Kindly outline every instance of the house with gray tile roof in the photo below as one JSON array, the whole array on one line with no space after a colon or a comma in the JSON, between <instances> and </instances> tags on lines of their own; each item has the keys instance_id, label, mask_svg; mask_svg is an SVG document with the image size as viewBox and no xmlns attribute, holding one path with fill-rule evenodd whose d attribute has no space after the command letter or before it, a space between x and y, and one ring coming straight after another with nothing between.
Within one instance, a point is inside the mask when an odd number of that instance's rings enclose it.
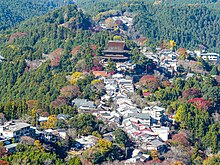
<instances>
[{"instance_id":1,"label":"house with gray tile roof","mask_svg":"<svg viewBox=\"0 0 220 165\"><path fill-rule=\"evenodd\" d=\"M78 109L83 110L94 110L96 107L93 101L89 101L86 99L75 99L72 101L72 105L76 105Z\"/></svg>"}]
</instances>

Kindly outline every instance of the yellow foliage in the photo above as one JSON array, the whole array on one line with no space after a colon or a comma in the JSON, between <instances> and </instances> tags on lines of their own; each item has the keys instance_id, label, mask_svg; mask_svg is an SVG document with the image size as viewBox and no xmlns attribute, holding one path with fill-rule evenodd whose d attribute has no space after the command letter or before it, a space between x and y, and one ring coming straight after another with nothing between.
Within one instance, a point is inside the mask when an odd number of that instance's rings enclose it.
<instances>
[{"instance_id":1,"label":"yellow foliage","mask_svg":"<svg viewBox=\"0 0 220 165\"><path fill-rule=\"evenodd\" d=\"M48 118L47 122L41 122L40 124L42 128L46 129L53 128L55 125L57 121L57 119L56 115L50 115Z\"/></svg>"},{"instance_id":2,"label":"yellow foliage","mask_svg":"<svg viewBox=\"0 0 220 165\"><path fill-rule=\"evenodd\" d=\"M114 25L114 31L117 31L119 29L117 25ZM112 39L115 40L119 40L117 39ZM121 40L122 40L122 39L121 38Z\"/></svg>"},{"instance_id":3,"label":"yellow foliage","mask_svg":"<svg viewBox=\"0 0 220 165\"><path fill-rule=\"evenodd\" d=\"M115 36L114 35L113 40L121 41L122 39L122 37L120 36Z\"/></svg>"},{"instance_id":4,"label":"yellow foliage","mask_svg":"<svg viewBox=\"0 0 220 165\"><path fill-rule=\"evenodd\" d=\"M37 114L36 110L32 109L31 114L31 118L32 120L31 124L34 126L36 126L36 114Z\"/></svg>"},{"instance_id":5,"label":"yellow foliage","mask_svg":"<svg viewBox=\"0 0 220 165\"><path fill-rule=\"evenodd\" d=\"M14 50L15 48L15 46L14 45L10 45L8 46Z\"/></svg>"},{"instance_id":6,"label":"yellow foliage","mask_svg":"<svg viewBox=\"0 0 220 165\"><path fill-rule=\"evenodd\" d=\"M51 115L48 117L47 124L47 128L53 128L55 125L57 121L57 119L56 115Z\"/></svg>"},{"instance_id":7,"label":"yellow foliage","mask_svg":"<svg viewBox=\"0 0 220 165\"><path fill-rule=\"evenodd\" d=\"M103 82L102 81L98 79L96 79L92 81L91 84L93 85L99 83Z\"/></svg>"},{"instance_id":8,"label":"yellow foliage","mask_svg":"<svg viewBox=\"0 0 220 165\"><path fill-rule=\"evenodd\" d=\"M72 22L76 19L72 17L68 20L71 22Z\"/></svg>"},{"instance_id":9,"label":"yellow foliage","mask_svg":"<svg viewBox=\"0 0 220 165\"><path fill-rule=\"evenodd\" d=\"M180 122L184 119L182 118L184 114L183 114L185 111L183 106L181 104L180 106L177 110L175 117L175 121L178 122Z\"/></svg>"},{"instance_id":10,"label":"yellow foliage","mask_svg":"<svg viewBox=\"0 0 220 165\"><path fill-rule=\"evenodd\" d=\"M98 13L97 15L93 17L94 20L98 20L103 16L109 15L110 13L110 15L115 13L117 11L113 10L108 10L110 11L102 12Z\"/></svg>"},{"instance_id":11,"label":"yellow foliage","mask_svg":"<svg viewBox=\"0 0 220 165\"><path fill-rule=\"evenodd\" d=\"M171 49L172 49L176 46L176 42L174 40L170 40L170 43L169 44Z\"/></svg>"},{"instance_id":12,"label":"yellow foliage","mask_svg":"<svg viewBox=\"0 0 220 165\"><path fill-rule=\"evenodd\" d=\"M220 71L220 65L218 65L217 68L218 71Z\"/></svg>"},{"instance_id":13,"label":"yellow foliage","mask_svg":"<svg viewBox=\"0 0 220 165\"><path fill-rule=\"evenodd\" d=\"M180 161L176 161L171 164L173 165L185 165Z\"/></svg>"},{"instance_id":14,"label":"yellow foliage","mask_svg":"<svg viewBox=\"0 0 220 165\"><path fill-rule=\"evenodd\" d=\"M150 157L151 155L152 159L157 159L158 157L158 151L156 150L151 150L150 153Z\"/></svg>"},{"instance_id":15,"label":"yellow foliage","mask_svg":"<svg viewBox=\"0 0 220 165\"><path fill-rule=\"evenodd\" d=\"M82 77L83 73L79 72L74 72L71 77L70 79L70 83L73 85L76 85L77 81Z\"/></svg>"},{"instance_id":16,"label":"yellow foliage","mask_svg":"<svg viewBox=\"0 0 220 165\"><path fill-rule=\"evenodd\" d=\"M100 139L98 142L96 147L100 149L100 151L102 154L106 152L112 148L112 142L108 141L104 139Z\"/></svg>"},{"instance_id":17,"label":"yellow foliage","mask_svg":"<svg viewBox=\"0 0 220 165\"><path fill-rule=\"evenodd\" d=\"M83 74L80 72L74 72L72 75L72 77L76 78L80 78Z\"/></svg>"},{"instance_id":18,"label":"yellow foliage","mask_svg":"<svg viewBox=\"0 0 220 165\"><path fill-rule=\"evenodd\" d=\"M148 89L144 89L144 90L141 91L143 92L149 92L149 90Z\"/></svg>"},{"instance_id":19,"label":"yellow foliage","mask_svg":"<svg viewBox=\"0 0 220 165\"><path fill-rule=\"evenodd\" d=\"M197 62L197 66L198 64L201 68L203 64L201 62Z\"/></svg>"},{"instance_id":20,"label":"yellow foliage","mask_svg":"<svg viewBox=\"0 0 220 165\"><path fill-rule=\"evenodd\" d=\"M109 28L110 26L111 28L115 26L114 25L115 22L113 18L107 18L105 21L105 22Z\"/></svg>"},{"instance_id":21,"label":"yellow foliage","mask_svg":"<svg viewBox=\"0 0 220 165\"><path fill-rule=\"evenodd\" d=\"M39 140L35 140L34 145L39 148L41 152L44 152L44 149L41 144Z\"/></svg>"}]
</instances>

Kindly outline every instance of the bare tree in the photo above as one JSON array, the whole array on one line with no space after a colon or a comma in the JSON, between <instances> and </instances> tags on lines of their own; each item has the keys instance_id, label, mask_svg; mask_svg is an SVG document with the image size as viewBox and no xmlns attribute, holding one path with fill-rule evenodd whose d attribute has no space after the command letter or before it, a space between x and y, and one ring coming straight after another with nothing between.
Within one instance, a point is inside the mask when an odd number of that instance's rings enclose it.
<instances>
[{"instance_id":1,"label":"bare tree","mask_svg":"<svg viewBox=\"0 0 220 165\"><path fill-rule=\"evenodd\" d=\"M67 133L69 136L70 137L73 139L77 137L77 130L74 128L69 128L67 131Z\"/></svg>"},{"instance_id":2,"label":"bare tree","mask_svg":"<svg viewBox=\"0 0 220 165\"><path fill-rule=\"evenodd\" d=\"M24 145L34 145L34 141L36 141L34 139L28 136L22 136L20 140L20 143Z\"/></svg>"},{"instance_id":3,"label":"bare tree","mask_svg":"<svg viewBox=\"0 0 220 165\"><path fill-rule=\"evenodd\" d=\"M147 105L148 107L147 101L143 98L135 93L131 95L128 95L129 97L132 101L133 102L140 108L142 109L146 107Z\"/></svg>"},{"instance_id":4,"label":"bare tree","mask_svg":"<svg viewBox=\"0 0 220 165\"><path fill-rule=\"evenodd\" d=\"M0 113L0 124L3 125L6 119L5 120L5 115L2 113Z\"/></svg>"},{"instance_id":5,"label":"bare tree","mask_svg":"<svg viewBox=\"0 0 220 165\"><path fill-rule=\"evenodd\" d=\"M52 160L48 158L49 159L46 159L43 161L44 165L51 165L52 164Z\"/></svg>"},{"instance_id":6,"label":"bare tree","mask_svg":"<svg viewBox=\"0 0 220 165\"><path fill-rule=\"evenodd\" d=\"M171 150L164 154L164 156L166 160L170 160L172 162L176 160L178 160L182 162L187 165L189 165L191 161L191 149L188 147L176 146L178 147L171 147Z\"/></svg>"},{"instance_id":7,"label":"bare tree","mask_svg":"<svg viewBox=\"0 0 220 165\"><path fill-rule=\"evenodd\" d=\"M217 112L216 112L212 114L213 119L216 123L220 122L220 114Z\"/></svg>"}]
</instances>

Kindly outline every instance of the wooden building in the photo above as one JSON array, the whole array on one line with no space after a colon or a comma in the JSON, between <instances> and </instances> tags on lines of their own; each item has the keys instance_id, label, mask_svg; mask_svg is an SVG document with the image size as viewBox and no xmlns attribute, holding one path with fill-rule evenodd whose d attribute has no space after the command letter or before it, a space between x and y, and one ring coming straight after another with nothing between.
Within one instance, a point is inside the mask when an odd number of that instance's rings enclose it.
<instances>
[{"instance_id":1,"label":"wooden building","mask_svg":"<svg viewBox=\"0 0 220 165\"><path fill-rule=\"evenodd\" d=\"M103 51L104 55L103 54L102 59L106 60L106 62L109 58L113 61L118 62L124 62L129 60L130 58L129 50L128 50L126 46L125 41L109 41L108 44L108 49Z\"/></svg>"}]
</instances>

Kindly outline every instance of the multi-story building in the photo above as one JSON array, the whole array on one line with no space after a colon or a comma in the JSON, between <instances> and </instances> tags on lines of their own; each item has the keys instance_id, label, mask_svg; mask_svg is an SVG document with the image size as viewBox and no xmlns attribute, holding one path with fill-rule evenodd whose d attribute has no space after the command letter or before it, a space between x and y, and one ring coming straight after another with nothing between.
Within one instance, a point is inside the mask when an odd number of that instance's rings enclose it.
<instances>
[{"instance_id":1,"label":"multi-story building","mask_svg":"<svg viewBox=\"0 0 220 165\"><path fill-rule=\"evenodd\" d=\"M17 122L11 121L4 124L5 125L0 126L0 135L4 137L5 138L14 138L16 142L18 140L19 140L21 136L29 136L31 133L30 124L22 122Z\"/></svg>"},{"instance_id":2,"label":"multi-story building","mask_svg":"<svg viewBox=\"0 0 220 165\"><path fill-rule=\"evenodd\" d=\"M124 62L129 60L131 55L129 54L129 50L127 48L125 44L125 41L109 41L108 44L108 49L103 51L104 55L103 57L102 55L102 59L105 61L106 61L110 58L112 61L117 62Z\"/></svg>"},{"instance_id":3,"label":"multi-story building","mask_svg":"<svg viewBox=\"0 0 220 165\"><path fill-rule=\"evenodd\" d=\"M159 121L160 121L160 120L162 116L165 111L165 108L160 107L156 106L152 106L150 107L145 107L142 111L142 113L146 113L150 115L154 120Z\"/></svg>"},{"instance_id":4,"label":"multi-story building","mask_svg":"<svg viewBox=\"0 0 220 165\"><path fill-rule=\"evenodd\" d=\"M207 60L211 62L216 63L220 61L220 55L216 53L203 53L199 55L201 56L200 57L204 60Z\"/></svg>"}]
</instances>

